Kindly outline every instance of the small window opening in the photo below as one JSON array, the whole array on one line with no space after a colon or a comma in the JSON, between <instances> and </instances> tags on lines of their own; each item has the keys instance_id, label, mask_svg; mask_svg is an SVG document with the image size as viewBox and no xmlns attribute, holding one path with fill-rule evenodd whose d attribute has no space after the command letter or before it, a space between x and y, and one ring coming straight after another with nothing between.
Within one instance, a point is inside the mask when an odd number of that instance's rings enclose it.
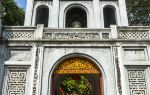
<instances>
[{"instance_id":1,"label":"small window opening","mask_svg":"<svg viewBox=\"0 0 150 95\"><path fill-rule=\"evenodd\" d=\"M41 6L37 8L36 19L36 25L39 24L44 24L44 27L48 27L49 11L48 7L44 6Z\"/></svg>"},{"instance_id":2,"label":"small window opening","mask_svg":"<svg viewBox=\"0 0 150 95\"><path fill-rule=\"evenodd\" d=\"M115 10L114 8L109 7L105 7L103 11L104 15L104 26L105 28L109 28L111 24L112 25L115 25L116 23Z\"/></svg>"}]
</instances>

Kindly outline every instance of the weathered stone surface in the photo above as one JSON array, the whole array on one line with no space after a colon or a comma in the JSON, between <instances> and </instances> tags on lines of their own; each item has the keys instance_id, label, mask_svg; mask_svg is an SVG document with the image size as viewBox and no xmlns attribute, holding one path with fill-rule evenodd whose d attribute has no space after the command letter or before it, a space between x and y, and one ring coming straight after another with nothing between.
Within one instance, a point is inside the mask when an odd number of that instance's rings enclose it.
<instances>
[{"instance_id":1,"label":"weathered stone surface","mask_svg":"<svg viewBox=\"0 0 150 95\"><path fill-rule=\"evenodd\" d=\"M74 1L56 0L51 1L31 0L27 0L27 6L25 20L25 26L4 26L1 33L0 42L0 95L15 95L13 94L22 95L53 95L52 87L53 87L52 79L54 75L53 73L57 66L65 59L72 57L82 57L86 58L94 63L101 72L101 77L103 81L102 86L103 95L150 95L150 68L149 70L150 62L150 26L128 26L128 22L126 12L125 0L111 1L103 1L99 0L89 1L91 0L86 1L72 0ZM87 14L87 28L65 28L65 21L66 11L73 7L78 7L84 9ZM38 6L47 7L49 10L49 15L48 26L47 28L40 24L36 26L36 14ZM116 14L115 13L117 25L111 25L110 28L104 28L104 18L103 9L106 7L111 7L115 8ZM0 13L0 29L2 29L1 22L1 10ZM95 80L98 81L101 79L98 76ZM90 77L90 81L94 80L92 76L93 74ZM92 88L100 90L98 86Z\"/></svg>"}]
</instances>

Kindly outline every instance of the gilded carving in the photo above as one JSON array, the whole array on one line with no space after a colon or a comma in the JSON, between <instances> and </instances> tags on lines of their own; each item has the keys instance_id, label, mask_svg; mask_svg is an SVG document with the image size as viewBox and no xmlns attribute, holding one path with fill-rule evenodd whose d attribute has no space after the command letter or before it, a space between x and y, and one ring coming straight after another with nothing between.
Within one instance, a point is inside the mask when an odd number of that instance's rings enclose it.
<instances>
[{"instance_id":1,"label":"gilded carving","mask_svg":"<svg viewBox=\"0 0 150 95\"><path fill-rule=\"evenodd\" d=\"M89 74L99 74L100 73L98 69L91 61L84 58L74 57L76 58L71 58L64 61L60 63L60 64L56 70L55 73L60 74L86 74L84 73Z\"/></svg>"}]
</instances>

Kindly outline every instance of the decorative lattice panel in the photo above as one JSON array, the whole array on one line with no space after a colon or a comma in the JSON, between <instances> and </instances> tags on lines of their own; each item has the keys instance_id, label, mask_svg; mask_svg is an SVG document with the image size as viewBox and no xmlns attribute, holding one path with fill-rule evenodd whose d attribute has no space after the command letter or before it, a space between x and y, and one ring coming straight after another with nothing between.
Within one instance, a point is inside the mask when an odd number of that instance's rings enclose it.
<instances>
[{"instance_id":1,"label":"decorative lattice panel","mask_svg":"<svg viewBox=\"0 0 150 95\"><path fill-rule=\"evenodd\" d=\"M147 31L131 31L125 32L127 31L123 31L119 33L119 38L124 39L145 39L149 38L149 32Z\"/></svg>"},{"instance_id":2,"label":"decorative lattice panel","mask_svg":"<svg viewBox=\"0 0 150 95\"><path fill-rule=\"evenodd\" d=\"M18 68L9 68L7 72L7 76L8 78L7 83L7 87L6 92L7 90L7 95L24 95L25 93L26 78L27 74L27 69L21 69L20 67Z\"/></svg>"},{"instance_id":3,"label":"decorative lattice panel","mask_svg":"<svg viewBox=\"0 0 150 95\"><path fill-rule=\"evenodd\" d=\"M144 70L128 70L128 77L129 81L130 95L147 95L146 92L147 92L146 87L145 77Z\"/></svg>"},{"instance_id":4,"label":"decorative lattice panel","mask_svg":"<svg viewBox=\"0 0 150 95\"><path fill-rule=\"evenodd\" d=\"M10 31L5 31L4 37L8 39L29 39L34 38L34 31L12 31L8 32Z\"/></svg>"}]
</instances>

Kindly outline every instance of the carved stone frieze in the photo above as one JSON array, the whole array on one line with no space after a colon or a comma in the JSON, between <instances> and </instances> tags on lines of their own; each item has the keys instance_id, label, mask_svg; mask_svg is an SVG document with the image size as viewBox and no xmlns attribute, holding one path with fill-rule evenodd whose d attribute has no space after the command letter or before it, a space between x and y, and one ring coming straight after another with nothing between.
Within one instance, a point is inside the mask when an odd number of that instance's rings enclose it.
<instances>
[{"instance_id":1,"label":"carved stone frieze","mask_svg":"<svg viewBox=\"0 0 150 95\"><path fill-rule=\"evenodd\" d=\"M109 39L109 33L104 33L90 32L82 33L84 32L56 32L52 33L45 33L44 35L44 39L51 39L66 40L79 40L77 39L82 40L95 40L104 38L105 39Z\"/></svg>"}]
</instances>

